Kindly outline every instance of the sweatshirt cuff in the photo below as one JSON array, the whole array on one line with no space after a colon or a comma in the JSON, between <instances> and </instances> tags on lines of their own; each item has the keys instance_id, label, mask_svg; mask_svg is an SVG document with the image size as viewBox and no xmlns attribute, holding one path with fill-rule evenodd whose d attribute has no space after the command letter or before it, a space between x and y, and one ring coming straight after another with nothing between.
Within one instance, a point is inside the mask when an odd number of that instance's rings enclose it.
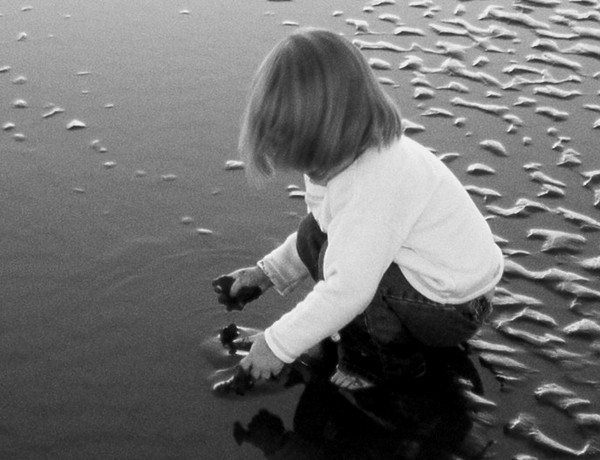
<instances>
[{"instance_id":1,"label":"sweatshirt cuff","mask_svg":"<svg viewBox=\"0 0 600 460\"><path fill-rule=\"evenodd\" d=\"M284 243L267 255L257 263L259 267L269 278L273 284L276 291L281 295L285 295L292 291L296 286L309 275L308 270L298 255L296 247L296 232L288 237Z\"/></svg>"},{"instance_id":2,"label":"sweatshirt cuff","mask_svg":"<svg viewBox=\"0 0 600 460\"><path fill-rule=\"evenodd\" d=\"M270 349L277 358L283 362L288 364L293 362L297 357L294 356L286 352L281 346L277 339L275 338L271 327L270 327L265 330L264 335L265 340Z\"/></svg>"}]
</instances>

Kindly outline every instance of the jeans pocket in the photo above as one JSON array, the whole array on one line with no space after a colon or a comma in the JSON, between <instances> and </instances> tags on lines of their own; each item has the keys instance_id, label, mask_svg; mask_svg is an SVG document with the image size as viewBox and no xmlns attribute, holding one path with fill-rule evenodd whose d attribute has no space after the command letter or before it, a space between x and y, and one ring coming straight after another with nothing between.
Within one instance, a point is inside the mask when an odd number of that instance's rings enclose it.
<instances>
[{"instance_id":1,"label":"jeans pocket","mask_svg":"<svg viewBox=\"0 0 600 460\"><path fill-rule=\"evenodd\" d=\"M473 310L468 303L460 305L441 304L428 300L401 298L389 295L386 300L389 308L395 313L412 337L420 343L429 347L451 347L456 346L472 337L478 330L482 323L475 317L485 315L485 310Z\"/></svg>"}]
</instances>

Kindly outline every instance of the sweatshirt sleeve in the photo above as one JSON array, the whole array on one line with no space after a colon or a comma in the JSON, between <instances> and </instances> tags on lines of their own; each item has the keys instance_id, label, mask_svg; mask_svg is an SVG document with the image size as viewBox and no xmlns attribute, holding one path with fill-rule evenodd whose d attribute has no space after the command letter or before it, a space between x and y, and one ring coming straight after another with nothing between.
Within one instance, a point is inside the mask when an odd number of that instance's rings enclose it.
<instances>
[{"instance_id":1,"label":"sweatshirt sleeve","mask_svg":"<svg viewBox=\"0 0 600 460\"><path fill-rule=\"evenodd\" d=\"M297 233L296 232L288 236L284 243L271 252L258 262L258 265L265 273L273 283L274 287L280 295L285 295L290 292L303 280L309 275L308 270L300 258L296 248Z\"/></svg>"},{"instance_id":2,"label":"sweatshirt sleeve","mask_svg":"<svg viewBox=\"0 0 600 460\"><path fill-rule=\"evenodd\" d=\"M328 246L324 261L324 280L317 283L312 291L292 310L284 315L265 331L265 338L273 353L284 362L292 362L308 349L341 329L359 314L366 309L374 296L382 276L392 262L395 242L395 235L376 210L365 213L359 212L342 212L331 223L328 230Z\"/></svg>"}]
</instances>

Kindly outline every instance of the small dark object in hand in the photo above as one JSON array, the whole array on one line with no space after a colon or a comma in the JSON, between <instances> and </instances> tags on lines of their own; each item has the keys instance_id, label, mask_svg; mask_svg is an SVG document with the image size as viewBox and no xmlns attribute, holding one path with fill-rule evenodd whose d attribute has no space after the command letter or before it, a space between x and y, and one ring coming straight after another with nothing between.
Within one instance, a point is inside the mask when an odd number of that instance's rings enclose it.
<instances>
[{"instance_id":1,"label":"small dark object in hand","mask_svg":"<svg viewBox=\"0 0 600 460\"><path fill-rule=\"evenodd\" d=\"M222 329L219 334L219 338L224 348L229 348L233 345L233 341L240 336L240 331L235 323L232 323Z\"/></svg>"},{"instance_id":2,"label":"small dark object in hand","mask_svg":"<svg viewBox=\"0 0 600 460\"><path fill-rule=\"evenodd\" d=\"M234 375L228 379L215 384L212 389L217 394L225 395L234 393L239 395L243 395L254 386L254 380L250 374L244 370L241 366L237 366Z\"/></svg>"},{"instance_id":3,"label":"small dark object in hand","mask_svg":"<svg viewBox=\"0 0 600 460\"><path fill-rule=\"evenodd\" d=\"M235 323L232 323L222 329L219 334L219 338L222 346L228 350L230 354L235 354L239 351L243 351L248 352L252 345L252 341L247 337L241 337L241 332Z\"/></svg>"},{"instance_id":4,"label":"small dark object in hand","mask_svg":"<svg viewBox=\"0 0 600 460\"><path fill-rule=\"evenodd\" d=\"M242 310L246 304L258 298L262 292L258 286L246 287L242 287L234 298L229 294L232 286L235 281L233 277L227 275L223 275L212 281L213 290L218 294L218 302L226 306L227 311L236 310Z\"/></svg>"}]
</instances>

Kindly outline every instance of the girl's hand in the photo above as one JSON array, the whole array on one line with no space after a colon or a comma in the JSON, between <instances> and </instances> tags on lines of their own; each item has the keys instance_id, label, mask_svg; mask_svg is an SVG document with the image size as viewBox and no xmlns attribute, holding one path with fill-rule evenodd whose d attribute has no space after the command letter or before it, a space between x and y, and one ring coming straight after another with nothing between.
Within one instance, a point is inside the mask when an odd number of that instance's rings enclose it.
<instances>
[{"instance_id":1,"label":"girl's hand","mask_svg":"<svg viewBox=\"0 0 600 460\"><path fill-rule=\"evenodd\" d=\"M260 333L250 337L253 343L248 355L241 360L240 366L256 380L263 379L268 379L277 376L281 371L284 365L283 361L275 356L269 347L264 337L264 333Z\"/></svg>"},{"instance_id":2,"label":"girl's hand","mask_svg":"<svg viewBox=\"0 0 600 460\"><path fill-rule=\"evenodd\" d=\"M257 287L261 289L261 292L265 292L268 288L272 286L272 282L262 270L256 266L243 268L230 273L228 276L232 277L235 281L231 287L230 294L232 297L236 297L242 287Z\"/></svg>"},{"instance_id":3,"label":"girl's hand","mask_svg":"<svg viewBox=\"0 0 600 460\"><path fill-rule=\"evenodd\" d=\"M237 270L227 275L220 276L212 282L213 287L218 296L218 302L226 306L227 310L242 310L246 303L253 301L272 285L272 283L266 274L259 267L250 267Z\"/></svg>"}]
</instances>

